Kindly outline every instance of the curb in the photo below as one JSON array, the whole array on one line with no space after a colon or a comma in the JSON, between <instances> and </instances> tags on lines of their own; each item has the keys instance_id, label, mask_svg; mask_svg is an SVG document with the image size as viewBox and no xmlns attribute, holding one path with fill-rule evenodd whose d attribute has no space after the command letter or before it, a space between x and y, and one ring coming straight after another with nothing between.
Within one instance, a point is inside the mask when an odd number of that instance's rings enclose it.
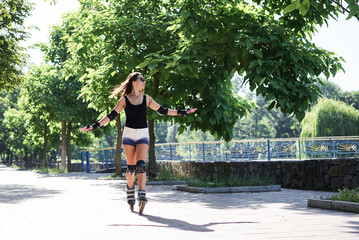
<instances>
[{"instance_id":1,"label":"curb","mask_svg":"<svg viewBox=\"0 0 359 240\"><path fill-rule=\"evenodd\" d=\"M343 211L348 212L359 213L359 203L349 202L342 201L324 200L308 199L308 207L326 209L330 210Z\"/></svg>"},{"instance_id":2,"label":"curb","mask_svg":"<svg viewBox=\"0 0 359 240\"><path fill-rule=\"evenodd\" d=\"M110 178L103 178L100 177L96 179L99 180L126 180L126 177L122 177Z\"/></svg>"},{"instance_id":3,"label":"curb","mask_svg":"<svg viewBox=\"0 0 359 240\"><path fill-rule=\"evenodd\" d=\"M277 191L281 191L281 186L279 185L270 185L268 186L255 186L235 187L225 187L205 188L194 187L182 186L177 186L176 190L181 191L183 191L193 193L230 193L251 192L260 192Z\"/></svg>"},{"instance_id":4,"label":"curb","mask_svg":"<svg viewBox=\"0 0 359 240\"><path fill-rule=\"evenodd\" d=\"M170 181L148 181L147 180L146 185L180 185L187 184L187 181L185 180L174 180Z\"/></svg>"}]
</instances>

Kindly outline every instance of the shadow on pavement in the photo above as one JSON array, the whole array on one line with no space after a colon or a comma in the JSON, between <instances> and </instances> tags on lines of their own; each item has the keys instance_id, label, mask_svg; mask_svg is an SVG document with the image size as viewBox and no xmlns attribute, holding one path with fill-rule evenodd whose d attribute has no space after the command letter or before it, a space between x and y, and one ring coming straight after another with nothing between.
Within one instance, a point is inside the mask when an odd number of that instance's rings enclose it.
<instances>
[{"instance_id":1,"label":"shadow on pavement","mask_svg":"<svg viewBox=\"0 0 359 240\"><path fill-rule=\"evenodd\" d=\"M53 195L61 193L59 192L61 191L41 188L36 187L28 185L11 184L9 185L0 185L0 203L15 204L25 200L39 198L48 198L52 196Z\"/></svg>"},{"instance_id":2,"label":"shadow on pavement","mask_svg":"<svg viewBox=\"0 0 359 240\"><path fill-rule=\"evenodd\" d=\"M149 222L154 222L163 225L151 224L145 224L147 225L139 224L140 225L134 224L112 224L108 226L121 226L136 227L140 226L151 227L158 227L173 228L186 231L201 232L213 232L214 230L207 228L215 225L234 224L242 224L257 223L255 222L216 222L205 224L200 225L194 224L189 223L185 221L177 219L173 219L165 218L157 216L149 215L144 214L140 216L147 218Z\"/></svg>"}]
</instances>

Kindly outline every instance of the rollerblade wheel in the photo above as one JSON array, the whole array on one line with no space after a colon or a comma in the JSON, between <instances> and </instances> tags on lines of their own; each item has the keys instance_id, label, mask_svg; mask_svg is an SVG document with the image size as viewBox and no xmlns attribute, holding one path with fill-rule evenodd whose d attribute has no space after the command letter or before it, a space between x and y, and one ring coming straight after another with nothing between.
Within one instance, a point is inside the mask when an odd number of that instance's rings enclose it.
<instances>
[{"instance_id":1,"label":"rollerblade wheel","mask_svg":"<svg viewBox=\"0 0 359 240\"><path fill-rule=\"evenodd\" d=\"M139 206L139 214L142 214L145 206L146 205L146 201L140 201Z\"/></svg>"}]
</instances>

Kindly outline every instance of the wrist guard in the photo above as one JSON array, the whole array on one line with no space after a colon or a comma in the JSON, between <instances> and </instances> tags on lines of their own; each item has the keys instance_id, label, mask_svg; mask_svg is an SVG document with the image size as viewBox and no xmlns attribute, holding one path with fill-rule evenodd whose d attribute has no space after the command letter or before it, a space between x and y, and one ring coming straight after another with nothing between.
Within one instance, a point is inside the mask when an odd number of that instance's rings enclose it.
<instances>
[{"instance_id":1,"label":"wrist guard","mask_svg":"<svg viewBox=\"0 0 359 240\"><path fill-rule=\"evenodd\" d=\"M188 116L187 111L190 109L185 110L177 109L177 116Z\"/></svg>"},{"instance_id":2,"label":"wrist guard","mask_svg":"<svg viewBox=\"0 0 359 240\"><path fill-rule=\"evenodd\" d=\"M100 123L98 121L90 125L87 125L87 129L88 128L92 127L92 130L89 131L93 131L96 130L99 126L100 128Z\"/></svg>"},{"instance_id":3,"label":"wrist guard","mask_svg":"<svg viewBox=\"0 0 359 240\"><path fill-rule=\"evenodd\" d=\"M111 121L117 117L118 115L118 113L114 110L113 110L108 114L107 115L107 116L110 120Z\"/></svg>"},{"instance_id":4,"label":"wrist guard","mask_svg":"<svg viewBox=\"0 0 359 240\"><path fill-rule=\"evenodd\" d=\"M168 115L168 108L163 108L161 105L160 108L157 110L158 114L162 116L163 115Z\"/></svg>"}]
</instances>

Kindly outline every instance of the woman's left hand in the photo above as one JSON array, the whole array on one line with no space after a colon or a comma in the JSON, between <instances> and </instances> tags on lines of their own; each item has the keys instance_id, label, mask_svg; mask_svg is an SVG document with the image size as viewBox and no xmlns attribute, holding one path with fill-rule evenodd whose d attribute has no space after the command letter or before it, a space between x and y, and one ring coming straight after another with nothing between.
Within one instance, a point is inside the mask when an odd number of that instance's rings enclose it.
<instances>
[{"instance_id":1,"label":"woman's left hand","mask_svg":"<svg viewBox=\"0 0 359 240\"><path fill-rule=\"evenodd\" d=\"M195 113L193 112L197 111L197 108L193 108L195 109L189 109L185 112L188 114Z\"/></svg>"}]
</instances>

